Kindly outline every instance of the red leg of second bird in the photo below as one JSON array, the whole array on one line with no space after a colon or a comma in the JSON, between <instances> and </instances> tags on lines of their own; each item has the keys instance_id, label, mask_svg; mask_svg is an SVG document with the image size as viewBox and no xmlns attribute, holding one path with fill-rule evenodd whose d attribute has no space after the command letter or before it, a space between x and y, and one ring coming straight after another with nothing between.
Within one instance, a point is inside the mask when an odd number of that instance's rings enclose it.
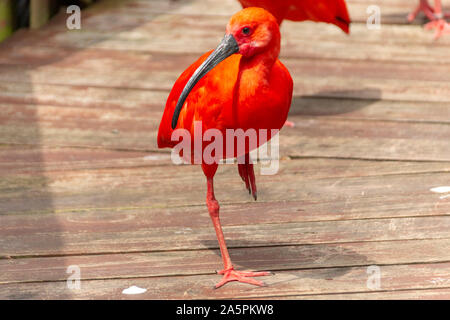
<instances>
[{"instance_id":1,"label":"red leg of second bird","mask_svg":"<svg viewBox=\"0 0 450 320\"><path fill-rule=\"evenodd\" d=\"M408 15L408 21L411 22L415 19L420 12L424 12L428 19L433 20L435 19L434 13L434 9L429 5L428 0L420 0L419 4L413 12Z\"/></svg>"},{"instance_id":2,"label":"red leg of second bird","mask_svg":"<svg viewBox=\"0 0 450 320\"><path fill-rule=\"evenodd\" d=\"M439 38L444 34L446 34L450 33L450 24L445 21L444 16L445 16L442 11L442 7L441 0L435 0L435 8L434 13L435 19L425 25L425 29L427 30L436 29L436 31L434 37L435 40Z\"/></svg>"}]
</instances>

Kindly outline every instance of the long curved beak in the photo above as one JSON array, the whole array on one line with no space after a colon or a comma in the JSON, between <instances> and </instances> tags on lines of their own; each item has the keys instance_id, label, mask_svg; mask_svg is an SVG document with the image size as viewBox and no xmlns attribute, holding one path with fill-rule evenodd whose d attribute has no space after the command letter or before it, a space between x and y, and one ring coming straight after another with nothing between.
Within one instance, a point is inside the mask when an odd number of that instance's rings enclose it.
<instances>
[{"instance_id":1,"label":"long curved beak","mask_svg":"<svg viewBox=\"0 0 450 320\"><path fill-rule=\"evenodd\" d=\"M176 128L180 112L184 103L190 92L199 80L204 76L217 65L231 55L239 51L239 47L235 39L232 34L228 34L224 36L221 42L218 46L208 57L196 70L188 81L178 99L173 116L171 125L173 130Z\"/></svg>"}]
</instances>

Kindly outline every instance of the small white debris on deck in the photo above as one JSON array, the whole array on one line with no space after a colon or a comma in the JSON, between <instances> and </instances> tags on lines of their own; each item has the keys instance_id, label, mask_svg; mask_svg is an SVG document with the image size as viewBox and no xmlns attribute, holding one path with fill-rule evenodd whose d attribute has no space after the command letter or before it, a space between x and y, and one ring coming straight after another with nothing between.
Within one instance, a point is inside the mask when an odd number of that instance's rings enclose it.
<instances>
[{"instance_id":1,"label":"small white debris on deck","mask_svg":"<svg viewBox=\"0 0 450 320\"><path fill-rule=\"evenodd\" d=\"M123 290L122 293L123 294L132 295L137 294L141 294L146 292L148 290L146 289L135 286L132 286L128 288Z\"/></svg>"},{"instance_id":2,"label":"small white debris on deck","mask_svg":"<svg viewBox=\"0 0 450 320\"><path fill-rule=\"evenodd\" d=\"M438 187L432 188L429 190L436 193L450 193L450 186L442 186ZM440 199L444 199L445 198L450 197L450 194L446 195L444 195L440 197Z\"/></svg>"}]
</instances>

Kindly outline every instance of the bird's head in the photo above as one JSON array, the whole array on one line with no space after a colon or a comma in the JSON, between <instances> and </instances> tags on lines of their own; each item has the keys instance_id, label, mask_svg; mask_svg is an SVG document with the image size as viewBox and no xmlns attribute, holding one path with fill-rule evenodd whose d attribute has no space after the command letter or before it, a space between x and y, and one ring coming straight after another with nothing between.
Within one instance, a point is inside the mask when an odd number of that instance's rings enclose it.
<instances>
[{"instance_id":1,"label":"bird's head","mask_svg":"<svg viewBox=\"0 0 450 320\"><path fill-rule=\"evenodd\" d=\"M255 7L250 7L240 11L232 16L226 28L226 34L218 46L196 70L186 84L177 102L172 120L172 129L176 128L180 112L184 103L190 92L198 81L222 61L233 54L238 53L247 58L250 58L264 52L273 60L278 57L280 45L280 35L279 26L275 17L270 13L264 9Z\"/></svg>"},{"instance_id":2,"label":"bird's head","mask_svg":"<svg viewBox=\"0 0 450 320\"><path fill-rule=\"evenodd\" d=\"M227 26L226 31L227 35L232 35L239 48L238 54L239 53L246 57L251 57L270 48L279 47L280 37L279 26L274 16L263 8L251 7L242 10L232 16Z\"/></svg>"}]
</instances>

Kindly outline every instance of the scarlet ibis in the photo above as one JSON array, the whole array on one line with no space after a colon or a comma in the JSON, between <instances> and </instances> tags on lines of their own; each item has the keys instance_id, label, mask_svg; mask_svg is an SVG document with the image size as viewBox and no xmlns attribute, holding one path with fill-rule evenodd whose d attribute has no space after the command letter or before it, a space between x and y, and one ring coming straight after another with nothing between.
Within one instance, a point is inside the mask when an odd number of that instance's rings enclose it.
<instances>
[{"instance_id":1,"label":"scarlet ibis","mask_svg":"<svg viewBox=\"0 0 450 320\"><path fill-rule=\"evenodd\" d=\"M226 34L216 49L206 53L182 73L175 83L168 97L160 125L157 139L159 148L174 148L178 141L172 141L171 136L177 128L187 130L195 141L197 132L194 124L201 120L202 132L212 129L218 130L224 135L223 144L227 145L226 129L256 130L258 137L257 147L264 142L259 135L260 129L280 129L286 120L292 98L293 82L288 70L278 59L280 48L280 32L276 18L263 8L246 8L232 16L226 28ZM264 284L252 278L258 276L267 276L269 272L243 272L234 269L228 252L219 218L219 204L214 195L213 179L219 162L209 163L202 158L201 164L207 183L206 204L216 233L224 266L223 270L218 272L224 278L214 287L218 288L230 281L238 281L260 286ZM239 173L256 200L256 186L253 165L248 154L252 150L247 146L241 155L234 149L233 156L245 158L245 162L237 165ZM209 144L202 142L202 152ZM195 152L193 144L190 151ZM194 163L191 155L189 162Z\"/></svg>"},{"instance_id":2,"label":"scarlet ibis","mask_svg":"<svg viewBox=\"0 0 450 320\"><path fill-rule=\"evenodd\" d=\"M419 4L413 12L408 15L408 21L412 22L420 12L423 12L427 18L431 21L424 26L428 30L433 29L437 29L433 38L437 39L441 36L446 33L450 33L450 24L445 21L445 17L449 17L450 14L444 14L442 10L442 5L441 0L434 0L435 5L434 9L428 2L428 0L419 0Z\"/></svg>"},{"instance_id":3,"label":"scarlet ibis","mask_svg":"<svg viewBox=\"0 0 450 320\"><path fill-rule=\"evenodd\" d=\"M324 22L334 24L340 28L346 33L349 33L349 26L351 22L345 0L264 0L239 0L243 7L260 7L265 9L272 13L276 17L279 24L285 19L295 21L303 21L308 20L318 22Z\"/></svg>"}]
</instances>

